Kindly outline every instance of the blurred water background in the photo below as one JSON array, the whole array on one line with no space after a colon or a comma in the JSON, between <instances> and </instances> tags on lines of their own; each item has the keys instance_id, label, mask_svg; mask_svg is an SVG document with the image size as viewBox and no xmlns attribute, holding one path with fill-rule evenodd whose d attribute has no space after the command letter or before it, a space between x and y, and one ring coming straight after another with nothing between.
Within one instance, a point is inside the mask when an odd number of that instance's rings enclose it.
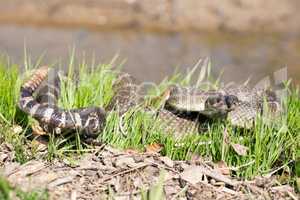
<instances>
[{"instance_id":1,"label":"blurred water background","mask_svg":"<svg viewBox=\"0 0 300 200\"><path fill-rule=\"evenodd\" d=\"M29 0L21 1L15 0L8 3L4 1L0 3L0 53L9 57L12 62L22 65L24 61L24 48L33 61L37 60L43 55L42 63L53 64L64 66L68 64L72 47L76 49L76 60L84 59L89 63L96 62L107 63L111 61L114 56L118 55L118 62L125 61L123 69L137 77L141 81L150 81L159 82L166 76L170 75L177 69L183 72L191 68L202 58L211 58L213 75L223 73L222 78L225 82L233 81L242 82L250 78L253 85L268 75L272 77L274 72L285 67L288 73L288 78L292 78L294 83L299 83L300 75L300 63L299 59L300 47L299 26L295 21L299 15L289 16L296 13L296 8L300 8L296 1L272 6L273 0L265 1L263 9L257 11L256 7L262 8L261 1L249 1L245 5L237 0L228 3L199 5L190 3L183 4L176 1L154 1L150 4L146 1L131 0L97 1L56 1L52 0L48 2ZM273 6L282 7L272 12ZM271 12L272 16L266 16Z\"/></svg>"}]
</instances>

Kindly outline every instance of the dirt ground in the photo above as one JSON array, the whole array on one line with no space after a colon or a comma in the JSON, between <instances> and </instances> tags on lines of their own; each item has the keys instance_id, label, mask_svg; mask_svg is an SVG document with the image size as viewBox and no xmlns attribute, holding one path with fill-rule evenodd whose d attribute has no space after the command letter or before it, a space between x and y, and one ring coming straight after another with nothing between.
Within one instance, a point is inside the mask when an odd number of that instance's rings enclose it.
<instances>
[{"instance_id":1,"label":"dirt ground","mask_svg":"<svg viewBox=\"0 0 300 200\"><path fill-rule=\"evenodd\" d=\"M9 144L3 143L0 147L0 175L7 179L11 185L25 191L31 191L39 189L45 190L48 192L50 199L105 199L112 197L117 200L134 199L141 199L141 195L151 196L151 193L162 193L162 199L210 199L214 200L219 199L297 199L298 197L294 192L293 188L287 185L278 185L272 177L259 177L250 181L241 181L228 175L227 170L215 164L210 161L206 161L200 158L196 158L191 161L173 161L167 157L163 157L154 152L143 153L139 153L133 150L122 151L103 145L96 148L74 160L64 159L51 162L47 162L41 159L32 160L22 165L14 161L14 153ZM45 146L41 146L39 150L40 156L48 152ZM163 186L163 191L157 190L160 178Z\"/></svg>"}]
</instances>

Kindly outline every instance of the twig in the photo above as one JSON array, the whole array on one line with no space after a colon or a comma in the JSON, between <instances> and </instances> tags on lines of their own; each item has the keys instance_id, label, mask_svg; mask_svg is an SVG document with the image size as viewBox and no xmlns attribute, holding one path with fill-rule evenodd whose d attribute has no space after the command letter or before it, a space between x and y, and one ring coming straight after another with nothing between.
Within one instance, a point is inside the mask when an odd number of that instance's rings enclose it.
<instances>
[{"instance_id":1,"label":"twig","mask_svg":"<svg viewBox=\"0 0 300 200\"><path fill-rule=\"evenodd\" d=\"M294 162L294 160L290 160L289 162L276 169L269 173L265 175L264 176L264 177L269 178L275 173L282 169L288 165L292 162Z\"/></svg>"},{"instance_id":2,"label":"twig","mask_svg":"<svg viewBox=\"0 0 300 200\"><path fill-rule=\"evenodd\" d=\"M132 171L134 171L141 168L145 167L149 165L149 163L143 163L142 165L126 170L112 175L106 178L102 178L104 179L102 181L104 182L109 180L113 178L114 177L128 173Z\"/></svg>"},{"instance_id":3,"label":"twig","mask_svg":"<svg viewBox=\"0 0 300 200\"><path fill-rule=\"evenodd\" d=\"M72 182L72 181L74 177L75 176L68 176L60 178L59 178L55 180L48 184L48 188L50 188L50 189L55 187L58 186L68 183Z\"/></svg>"},{"instance_id":4,"label":"twig","mask_svg":"<svg viewBox=\"0 0 300 200\"><path fill-rule=\"evenodd\" d=\"M221 187L223 188L219 191L224 192L234 195L235 195L238 193L234 190L230 189L226 187Z\"/></svg>"},{"instance_id":5,"label":"twig","mask_svg":"<svg viewBox=\"0 0 300 200\"><path fill-rule=\"evenodd\" d=\"M179 174L177 171L170 167L165 166L161 164L157 163L147 160L144 161L149 163L147 164L151 164L156 166L159 167L163 168L176 173Z\"/></svg>"},{"instance_id":6,"label":"twig","mask_svg":"<svg viewBox=\"0 0 300 200\"><path fill-rule=\"evenodd\" d=\"M253 160L249 162L239 166L235 167L231 167L228 169L235 171L239 170L241 168L246 167L255 163L255 161Z\"/></svg>"},{"instance_id":7,"label":"twig","mask_svg":"<svg viewBox=\"0 0 300 200\"><path fill-rule=\"evenodd\" d=\"M126 192L120 193L115 196L124 196L135 195L141 193L141 191L139 190L134 190L136 191Z\"/></svg>"},{"instance_id":8,"label":"twig","mask_svg":"<svg viewBox=\"0 0 300 200\"><path fill-rule=\"evenodd\" d=\"M220 174L217 172L207 169L203 167L202 166L201 172L205 175L210 177L218 181L224 182L224 183L235 187L236 185L237 187L237 182L226 177L221 174Z\"/></svg>"},{"instance_id":9,"label":"twig","mask_svg":"<svg viewBox=\"0 0 300 200\"><path fill-rule=\"evenodd\" d=\"M186 192L187 188L188 190L188 185L185 185L187 186L183 186L185 187L181 189L171 200L175 200L177 197L185 192Z\"/></svg>"},{"instance_id":10,"label":"twig","mask_svg":"<svg viewBox=\"0 0 300 200\"><path fill-rule=\"evenodd\" d=\"M17 174L19 176L30 176L38 172L47 167L46 164L42 163L32 162L33 161L29 162L20 166L19 167L8 174L7 173L7 177L13 176Z\"/></svg>"},{"instance_id":11,"label":"twig","mask_svg":"<svg viewBox=\"0 0 300 200\"><path fill-rule=\"evenodd\" d=\"M271 190L280 192L287 193L292 199L296 200L298 199L292 191L294 190L289 186L287 185L282 185L280 186L276 186L271 188Z\"/></svg>"},{"instance_id":12,"label":"twig","mask_svg":"<svg viewBox=\"0 0 300 200\"><path fill-rule=\"evenodd\" d=\"M269 196L266 191L265 191L259 187L255 185L248 184L244 185L247 187L249 193L251 194L255 193L253 194L259 194L259 195L264 197L266 200L268 196Z\"/></svg>"},{"instance_id":13,"label":"twig","mask_svg":"<svg viewBox=\"0 0 300 200\"><path fill-rule=\"evenodd\" d=\"M288 191L287 190L287 194L294 200L298 200L298 199L292 192Z\"/></svg>"}]
</instances>

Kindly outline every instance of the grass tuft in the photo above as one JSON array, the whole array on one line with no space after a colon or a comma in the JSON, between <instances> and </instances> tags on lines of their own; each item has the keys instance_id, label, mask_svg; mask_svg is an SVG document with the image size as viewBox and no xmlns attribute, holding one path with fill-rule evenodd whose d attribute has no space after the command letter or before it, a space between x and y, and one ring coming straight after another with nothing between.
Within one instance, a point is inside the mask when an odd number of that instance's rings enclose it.
<instances>
[{"instance_id":1,"label":"grass tuft","mask_svg":"<svg viewBox=\"0 0 300 200\"><path fill-rule=\"evenodd\" d=\"M285 118L275 126L262 123L262 119L258 119L255 127L251 130L243 130L233 127L229 124L217 122L209 127L207 132L200 134L188 135L178 140L165 133L159 121L155 121L152 114L141 109L134 108L121 119L114 111L108 114L105 130L98 137L99 141L121 148L136 148L142 150L149 144L158 143L165 145L161 154L180 160L190 159L194 154L210 158L214 161L225 161L228 166L232 168L232 175L247 179L260 175L267 175L275 169L284 166L280 172L291 171L292 177L295 177L296 165L294 161L299 160L300 122L300 109L299 90L294 88L289 91L287 102L287 113ZM62 90L59 105L65 108L76 108L94 105L102 107L107 106L113 95L112 85L117 73L112 70L112 65L104 65L90 66L83 61L77 68L71 60L67 75L62 80ZM20 72L16 65L9 65L0 61L0 137L14 146L19 162L25 162L29 157L23 153L22 144L26 143L29 131L25 128L30 127L30 123L26 121L23 114L18 112L16 105L21 79ZM51 160L56 157L60 157L84 151L88 147L82 144L78 136L72 140L51 135L49 139L47 160ZM173 83L180 83L184 85L189 85L193 79L194 70L185 76L177 73L165 80L154 90L149 91L149 97L162 93L167 86ZM229 143L239 144L248 148L247 154L243 156L237 154ZM199 76L202 81L211 81L210 75L210 65L205 69L201 69ZM18 135L13 135L8 129L15 124L23 125L24 131ZM227 130L228 141L224 141L224 130ZM219 80L211 85L216 86ZM201 85L198 80L197 85Z\"/></svg>"}]
</instances>

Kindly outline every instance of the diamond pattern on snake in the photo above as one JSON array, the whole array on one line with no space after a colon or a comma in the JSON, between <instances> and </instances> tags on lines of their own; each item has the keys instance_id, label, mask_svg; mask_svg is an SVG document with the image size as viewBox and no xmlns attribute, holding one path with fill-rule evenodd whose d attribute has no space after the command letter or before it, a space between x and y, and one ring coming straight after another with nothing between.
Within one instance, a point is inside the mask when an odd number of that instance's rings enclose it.
<instances>
[{"instance_id":1,"label":"diamond pattern on snake","mask_svg":"<svg viewBox=\"0 0 300 200\"><path fill-rule=\"evenodd\" d=\"M189 88L173 85L166 90L163 106L155 111L155 116L164 125L165 131L173 134L178 137L191 133L199 133L203 132L202 125L203 121L213 119L228 120L232 125L248 129L252 127L257 116L263 114L265 110L264 105L271 108L271 113L276 113L280 112L279 102L274 92L268 89L252 90L245 86L241 85L233 85L215 90L206 91L194 88ZM116 110L121 117L130 109L143 104L146 98L138 94L139 84L130 74L123 73L119 73L113 84L113 88L114 94L108 106L105 108L94 106L67 110L56 105L60 94L60 80L58 71L54 69L49 69L46 65L35 70L30 79L21 86L20 97L18 106L23 111L37 120L46 132L54 132L58 134L65 132L78 131L83 135L94 138L101 134L105 126L107 114ZM49 73L54 74L54 80L52 84L46 81ZM143 107L146 112L152 112L153 108Z\"/></svg>"}]
</instances>

